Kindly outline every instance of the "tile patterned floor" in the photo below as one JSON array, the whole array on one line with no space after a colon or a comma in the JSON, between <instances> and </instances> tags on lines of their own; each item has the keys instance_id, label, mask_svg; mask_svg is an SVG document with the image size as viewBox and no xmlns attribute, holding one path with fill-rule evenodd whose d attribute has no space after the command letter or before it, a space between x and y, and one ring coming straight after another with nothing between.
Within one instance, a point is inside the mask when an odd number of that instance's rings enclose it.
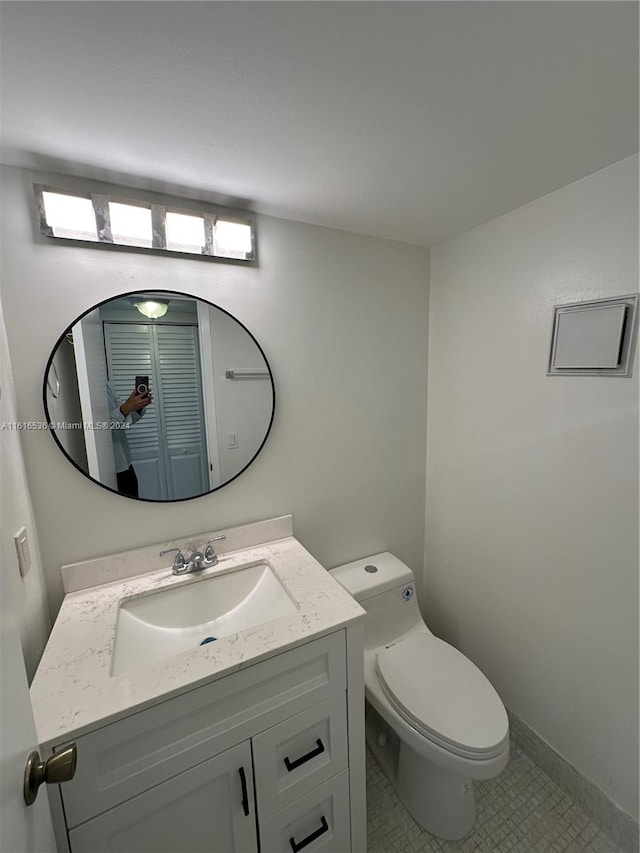
<instances>
[{"instance_id":1,"label":"tile patterned floor","mask_svg":"<svg viewBox=\"0 0 640 853\"><path fill-rule=\"evenodd\" d=\"M439 840L418 826L401 804L395 792L372 754L367 750L368 853L519 853L626 853L576 805L574 801L512 742L510 762L504 772L494 779L476 783L477 820L471 834L457 842Z\"/></svg>"}]
</instances>

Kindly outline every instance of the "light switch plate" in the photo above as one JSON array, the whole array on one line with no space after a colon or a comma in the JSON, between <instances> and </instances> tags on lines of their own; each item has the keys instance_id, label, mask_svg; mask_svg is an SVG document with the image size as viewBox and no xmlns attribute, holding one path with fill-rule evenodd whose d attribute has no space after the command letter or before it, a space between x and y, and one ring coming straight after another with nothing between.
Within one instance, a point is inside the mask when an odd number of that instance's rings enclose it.
<instances>
[{"instance_id":1,"label":"light switch plate","mask_svg":"<svg viewBox=\"0 0 640 853\"><path fill-rule=\"evenodd\" d=\"M25 527L23 527L15 534L14 539L18 560L19 567L21 576L24 577L27 573L31 565L31 558L27 532Z\"/></svg>"}]
</instances>

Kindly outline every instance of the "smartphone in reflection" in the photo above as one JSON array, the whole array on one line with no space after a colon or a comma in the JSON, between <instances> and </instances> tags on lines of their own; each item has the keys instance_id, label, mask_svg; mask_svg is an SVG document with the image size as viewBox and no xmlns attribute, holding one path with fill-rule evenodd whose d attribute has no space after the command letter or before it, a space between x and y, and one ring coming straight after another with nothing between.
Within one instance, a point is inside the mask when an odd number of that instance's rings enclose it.
<instances>
[{"instance_id":1,"label":"smartphone in reflection","mask_svg":"<svg viewBox=\"0 0 640 853\"><path fill-rule=\"evenodd\" d=\"M134 387L137 394L142 395L146 395L149 391L149 375L136 375L135 378L135 382Z\"/></svg>"}]
</instances>

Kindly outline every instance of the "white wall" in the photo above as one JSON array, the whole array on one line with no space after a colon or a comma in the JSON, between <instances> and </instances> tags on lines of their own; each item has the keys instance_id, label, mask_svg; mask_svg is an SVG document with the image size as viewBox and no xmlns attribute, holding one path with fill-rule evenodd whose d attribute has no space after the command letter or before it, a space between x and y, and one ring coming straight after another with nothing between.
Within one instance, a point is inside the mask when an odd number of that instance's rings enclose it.
<instances>
[{"instance_id":1,"label":"white wall","mask_svg":"<svg viewBox=\"0 0 640 853\"><path fill-rule=\"evenodd\" d=\"M231 312L253 332L265 351L275 377L276 411L272 432L259 458L236 480L212 495L176 504L138 503L99 489L74 469L44 431L25 435L25 461L41 538L44 569L53 612L61 599L60 564L193 533L292 512L297 536L326 567L387 548L414 566L422 568L424 525L428 253L418 247L265 217L258 218L259 267L255 268L124 251L81 248L45 240L35 233L30 204L30 179L56 184L56 178L7 169L2 172L4 213L3 296L21 418L42 420L41 386L44 367L58 335L77 315L101 299L141 287L180 290L210 300Z\"/></svg>"},{"instance_id":2,"label":"white wall","mask_svg":"<svg viewBox=\"0 0 640 853\"><path fill-rule=\"evenodd\" d=\"M225 371L230 368L250 370L267 370L263 356L245 330L224 313L210 308L209 312L216 416L217 454L221 482L227 482L246 466L255 455L263 441L270 424L273 396L271 384L268 379L238 380L230 381L225 378ZM229 434L236 431L238 441L237 448L229 449Z\"/></svg>"},{"instance_id":3,"label":"white wall","mask_svg":"<svg viewBox=\"0 0 640 853\"><path fill-rule=\"evenodd\" d=\"M50 628L50 620L36 527L25 472L22 448L22 440L26 433L13 429L11 425L18 422L16 410L15 392L5 329L2 304L0 304L0 544L1 552L0 569L5 574L2 587L8 591L19 630L27 675L30 681L34 673L45 645ZM28 573L21 578L14 541L14 536L23 526L27 529L32 563Z\"/></svg>"},{"instance_id":4,"label":"white wall","mask_svg":"<svg viewBox=\"0 0 640 853\"><path fill-rule=\"evenodd\" d=\"M638 361L632 379L546 376L553 304L631 293L638 289L638 159L634 156L434 248L431 255L425 611L435 630L456 644L486 672L509 707L571 763L635 818L638 810Z\"/></svg>"}]
</instances>

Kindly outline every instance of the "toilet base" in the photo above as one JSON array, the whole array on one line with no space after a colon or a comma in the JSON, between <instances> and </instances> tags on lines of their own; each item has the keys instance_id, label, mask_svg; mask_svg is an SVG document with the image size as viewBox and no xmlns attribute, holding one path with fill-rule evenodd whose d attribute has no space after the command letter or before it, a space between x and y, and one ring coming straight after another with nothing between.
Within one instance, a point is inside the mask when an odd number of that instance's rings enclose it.
<instances>
[{"instance_id":1,"label":"toilet base","mask_svg":"<svg viewBox=\"0 0 640 853\"><path fill-rule=\"evenodd\" d=\"M434 836L447 840L459 840L471 831L476 817L475 798L472 780L447 771L427 760L398 738L391 728L369 704L367 708L366 737L368 745L395 789L400 799L416 822Z\"/></svg>"},{"instance_id":2,"label":"toilet base","mask_svg":"<svg viewBox=\"0 0 640 853\"><path fill-rule=\"evenodd\" d=\"M476 814L474 789L472 780L446 771L422 757L404 743L400 743L398 773L396 787L399 797L416 822L437 837L448 840L459 840L470 832L475 822Z\"/></svg>"}]
</instances>

